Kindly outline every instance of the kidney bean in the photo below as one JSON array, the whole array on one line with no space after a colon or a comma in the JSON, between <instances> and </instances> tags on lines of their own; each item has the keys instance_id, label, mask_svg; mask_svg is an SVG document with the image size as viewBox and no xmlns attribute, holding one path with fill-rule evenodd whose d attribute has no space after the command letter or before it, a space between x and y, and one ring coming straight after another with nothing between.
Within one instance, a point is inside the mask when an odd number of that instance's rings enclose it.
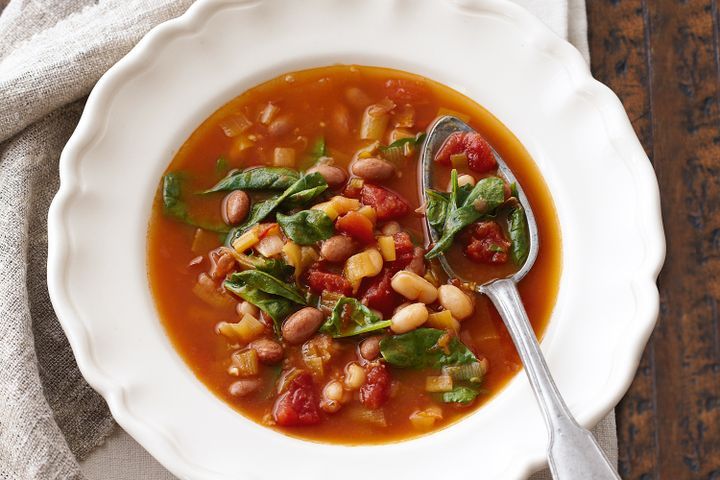
<instances>
[{"instance_id":1,"label":"kidney bean","mask_svg":"<svg viewBox=\"0 0 720 480\"><path fill-rule=\"evenodd\" d=\"M236 225L242 222L246 217L250 208L250 198L243 190L236 190L227 195L223 200L222 209L222 216L224 221L229 225Z\"/></svg>"},{"instance_id":2,"label":"kidney bean","mask_svg":"<svg viewBox=\"0 0 720 480\"><path fill-rule=\"evenodd\" d=\"M416 274L420 276L424 276L426 272L425 260L424 259L425 250L421 247L415 247L413 250L413 255L412 259L405 269Z\"/></svg>"},{"instance_id":3,"label":"kidney bean","mask_svg":"<svg viewBox=\"0 0 720 480\"><path fill-rule=\"evenodd\" d=\"M269 124L268 128L268 132L271 136L275 137L279 137L284 135L288 133L292 130L293 126L292 120L292 116L288 114L278 117Z\"/></svg>"},{"instance_id":4,"label":"kidney bean","mask_svg":"<svg viewBox=\"0 0 720 480\"><path fill-rule=\"evenodd\" d=\"M331 188L337 188L343 185L347 179L347 173L341 168L329 165L321 164L322 165L317 165L307 170L307 173L320 173Z\"/></svg>"},{"instance_id":5,"label":"kidney bean","mask_svg":"<svg viewBox=\"0 0 720 480\"><path fill-rule=\"evenodd\" d=\"M305 307L287 318L281 328L283 337L290 345L298 345L309 339L319 328L323 322L324 316L320 310L312 307Z\"/></svg>"},{"instance_id":6,"label":"kidney bean","mask_svg":"<svg viewBox=\"0 0 720 480\"><path fill-rule=\"evenodd\" d=\"M356 252L357 246L353 239L344 235L336 235L322 242L320 250L322 257L327 261L335 263L344 262L349 257Z\"/></svg>"},{"instance_id":7,"label":"kidney bean","mask_svg":"<svg viewBox=\"0 0 720 480\"><path fill-rule=\"evenodd\" d=\"M355 161L352 166L352 173L357 176L369 181L384 181L390 179L394 173L394 168L392 164L382 159L371 157Z\"/></svg>"},{"instance_id":8,"label":"kidney bean","mask_svg":"<svg viewBox=\"0 0 720 480\"><path fill-rule=\"evenodd\" d=\"M262 383L261 379L257 378L243 378L231 384L229 388L229 393L234 396L241 397L246 396L254 392L260 387Z\"/></svg>"},{"instance_id":9,"label":"kidney bean","mask_svg":"<svg viewBox=\"0 0 720 480\"><path fill-rule=\"evenodd\" d=\"M362 342L359 346L360 355L366 360L371 361L376 359L380 354L380 344L381 336L372 336L362 341Z\"/></svg>"},{"instance_id":10,"label":"kidney bean","mask_svg":"<svg viewBox=\"0 0 720 480\"><path fill-rule=\"evenodd\" d=\"M250 343L248 347L255 350L261 363L269 365L275 364L279 362L283 359L284 353L282 345L276 341L266 338L260 338Z\"/></svg>"}]
</instances>

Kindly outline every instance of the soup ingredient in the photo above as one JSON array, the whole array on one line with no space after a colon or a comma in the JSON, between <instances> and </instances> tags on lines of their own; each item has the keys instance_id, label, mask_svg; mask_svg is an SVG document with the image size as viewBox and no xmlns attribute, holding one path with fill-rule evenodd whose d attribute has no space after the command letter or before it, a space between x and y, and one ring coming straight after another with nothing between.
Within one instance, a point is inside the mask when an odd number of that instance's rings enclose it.
<instances>
[{"instance_id":1,"label":"soup ingredient","mask_svg":"<svg viewBox=\"0 0 720 480\"><path fill-rule=\"evenodd\" d=\"M392 177L394 173L394 168L392 164L382 159L373 157L358 159L352 166L352 173L368 181L383 181Z\"/></svg>"},{"instance_id":2,"label":"soup ingredient","mask_svg":"<svg viewBox=\"0 0 720 480\"><path fill-rule=\"evenodd\" d=\"M463 154L467 157L468 167L473 170L479 173L486 173L497 169L497 164L491 147L487 141L477 132L455 132L449 136L436 154L435 161L445 165L451 165L450 159L452 155Z\"/></svg>"},{"instance_id":3,"label":"soup ingredient","mask_svg":"<svg viewBox=\"0 0 720 480\"><path fill-rule=\"evenodd\" d=\"M453 317L458 320L462 320L468 317L473 313L474 309L472 299L459 288L453 285L443 285L438 288L438 298L440 303L445 309L450 311Z\"/></svg>"},{"instance_id":4,"label":"soup ingredient","mask_svg":"<svg viewBox=\"0 0 720 480\"><path fill-rule=\"evenodd\" d=\"M468 234L470 239L464 250L465 254L472 260L480 263L495 264L503 264L507 262L509 249L511 245L505 238L500 226L495 221L486 221L473 224L468 229Z\"/></svg>"},{"instance_id":5,"label":"soup ingredient","mask_svg":"<svg viewBox=\"0 0 720 480\"><path fill-rule=\"evenodd\" d=\"M182 184L184 175L180 172L170 172L163 177L162 188L162 199L164 212L182 222L207 230L217 232L227 232L227 227L219 225L213 225L193 218L189 213L186 205L182 198Z\"/></svg>"},{"instance_id":6,"label":"soup ingredient","mask_svg":"<svg viewBox=\"0 0 720 480\"><path fill-rule=\"evenodd\" d=\"M232 383L229 388L229 393L234 396L239 397L243 397L249 395L259 389L262 385L262 380L258 378L242 378Z\"/></svg>"},{"instance_id":7,"label":"soup ingredient","mask_svg":"<svg viewBox=\"0 0 720 480\"><path fill-rule=\"evenodd\" d=\"M306 174L318 173L322 176L330 187L331 188L337 188L343 186L347 179L347 175L343 169L333 166L325 164L318 164L307 170Z\"/></svg>"},{"instance_id":8,"label":"soup ingredient","mask_svg":"<svg viewBox=\"0 0 720 480\"><path fill-rule=\"evenodd\" d=\"M390 220L402 217L411 211L410 207L406 201L398 194L388 189L367 183L363 185L360 195L363 204L372 206L376 211L378 221Z\"/></svg>"},{"instance_id":9,"label":"soup ingredient","mask_svg":"<svg viewBox=\"0 0 720 480\"><path fill-rule=\"evenodd\" d=\"M396 273L391 280L391 285L394 290L402 295L409 300L417 300L425 304L431 304L438 298L438 289L427 280L412 272L404 270Z\"/></svg>"},{"instance_id":10,"label":"soup ingredient","mask_svg":"<svg viewBox=\"0 0 720 480\"><path fill-rule=\"evenodd\" d=\"M459 365L477 361L475 355L461 342L455 337L442 330L429 328L420 328L407 333L386 337L380 342L381 354L388 364L396 367L417 369L426 368L441 368L447 365ZM445 345L440 344L446 341Z\"/></svg>"},{"instance_id":11,"label":"soup ingredient","mask_svg":"<svg viewBox=\"0 0 720 480\"><path fill-rule=\"evenodd\" d=\"M320 327L324 320L324 316L320 310L312 307L305 307L287 318L283 324L281 329L283 338L292 345L297 345L302 343L309 339Z\"/></svg>"},{"instance_id":12,"label":"soup ingredient","mask_svg":"<svg viewBox=\"0 0 720 480\"><path fill-rule=\"evenodd\" d=\"M456 403L467 404L471 402L478 396L478 392L468 387L462 386L457 386L450 391L443 393L442 398L444 402L449 403Z\"/></svg>"},{"instance_id":13,"label":"soup ingredient","mask_svg":"<svg viewBox=\"0 0 720 480\"><path fill-rule=\"evenodd\" d=\"M277 424L281 426L295 426L310 425L318 423L321 419L318 405L318 401L311 374L304 372L300 372L289 382L284 392L276 400L273 410L273 415Z\"/></svg>"},{"instance_id":14,"label":"soup ingredient","mask_svg":"<svg viewBox=\"0 0 720 480\"><path fill-rule=\"evenodd\" d=\"M508 221L509 225L509 234L511 242L511 256L514 263L519 266L524 264L529 252L529 229L525 212L522 206L518 203L512 210L509 215Z\"/></svg>"},{"instance_id":15,"label":"soup ingredient","mask_svg":"<svg viewBox=\"0 0 720 480\"><path fill-rule=\"evenodd\" d=\"M488 362L484 358L479 361L461 365L446 366L442 368L443 374L448 375L456 381L463 381L478 384L482 383L485 374L488 368Z\"/></svg>"},{"instance_id":16,"label":"soup ingredient","mask_svg":"<svg viewBox=\"0 0 720 480\"><path fill-rule=\"evenodd\" d=\"M267 365L272 365L278 363L283 359L284 353L282 345L278 342L267 338L263 338L252 341L247 347L257 352L257 355L260 362Z\"/></svg>"},{"instance_id":17,"label":"soup ingredient","mask_svg":"<svg viewBox=\"0 0 720 480\"><path fill-rule=\"evenodd\" d=\"M392 324L390 320L385 321L356 299L343 296L336 303L330 316L321 327L320 331L331 335L336 338L348 337L362 334L386 328Z\"/></svg>"},{"instance_id":18,"label":"soup ingredient","mask_svg":"<svg viewBox=\"0 0 720 480\"><path fill-rule=\"evenodd\" d=\"M334 234L333 222L322 210L304 210L291 215L285 215L281 213L277 213L276 217L278 223L287 237L299 245L313 245L317 242L330 238Z\"/></svg>"},{"instance_id":19,"label":"soup ingredient","mask_svg":"<svg viewBox=\"0 0 720 480\"><path fill-rule=\"evenodd\" d=\"M373 249L369 249L352 256L346 261L343 275L350 283L354 291L357 291L363 278L369 277L373 277L379 274L383 266L383 261L382 257L378 251Z\"/></svg>"},{"instance_id":20,"label":"soup ingredient","mask_svg":"<svg viewBox=\"0 0 720 480\"><path fill-rule=\"evenodd\" d=\"M393 332L402 334L414 330L426 322L428 318L428 310L424 303L414 303L401 309L394 314L392 318L390 327Z\"/></svg>"},{"instance_id":21,"label":"soup ingredient","mask_svg":"<svg viewBox=\"0 0 720 480\"><path fill-rule=\"evenodd\" d=\"M373 224L371 220L358 211L351 211L337 219L335 226L338 231L346 234L364 244L371 244L375 243L375 236L373 230Z\"/></svg>"},{"instance_id":22,"label":"soup ingredient","mask_svg":"<svg viewBox=\"0 0 720 480\"><path fill-rule=\"evenodd\" d=\"M334 235L323 242L320 251L322 257L329 262L338 263L344 262L348 258L357 251L357 244L353 239L345 235Z\"/></svg>"},{"instance_id":23,"label":"soup ingredient","mask_svg":"<svg viewBox=\"0 0 720 480\"><path fill-rule=\"evenodd\" d=\"M226 196L222 205L222 215L225 222L230 225L236 225L242 222L246 218L250 208L250 198L243 190L235 190Z\"/></svg>"},{"instance_id":24,"label":"soup ingredient","mask_svg":"<svg viewBox=\"0 0 720 480\"><path fill-rule=\"evenodd\" d=\"M391 378L386 365L381 363L372 364L368 367L365 382L360 388L359 397L362 404L368 408L373 409L378 409L388 400L390 396Z\"/></svg>"},{"instance_id":25,"label":"soup ingredient","mask_svg":"<svg viewBox=\"0 0 720 480\"><path fill-rule=\"evenodd\" d=\"M211 188L203 192L204 194L222 191L245 190L284 190L288 188L300 178L300 174L296 170L288 168L266 167L252 167L241 171L236 171L232 172Z\"/></svg>"},{"instance_id":26,"label":"soup ingredient","mask_svg":"<svg viewBox=\"0 0 720 480\"><path fill-rule=\"evenodd\" d=\"M360 355L366 360L371 361L376 359L380 354L380 340L383 338L380 336L372 336L362 341L359 347Z\"/></svg>"}]
</instances>

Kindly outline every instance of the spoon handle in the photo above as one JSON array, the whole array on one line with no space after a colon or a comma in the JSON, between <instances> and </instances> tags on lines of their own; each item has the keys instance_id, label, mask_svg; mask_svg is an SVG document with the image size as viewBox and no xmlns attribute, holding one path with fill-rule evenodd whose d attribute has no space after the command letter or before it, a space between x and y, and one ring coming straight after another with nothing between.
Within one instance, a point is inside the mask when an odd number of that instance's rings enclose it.
<instances>
[{"instance_id":1,"label":"spoon handle","mask_svg":"<svg viewBox=\"0 0 720 480\"><path fill-rule=\"evenodd\" d=\"M488 295L502 317L509 331L518 352L548 428L549 436L548 457L550 469L555 480L574 480L578 479L599 480L619 480L620 478L590 432L577 424L562 398L553 380L527 316L515 282L510 279L502 279L480 287L481 293Z\"/></svg>"}]
</instances>

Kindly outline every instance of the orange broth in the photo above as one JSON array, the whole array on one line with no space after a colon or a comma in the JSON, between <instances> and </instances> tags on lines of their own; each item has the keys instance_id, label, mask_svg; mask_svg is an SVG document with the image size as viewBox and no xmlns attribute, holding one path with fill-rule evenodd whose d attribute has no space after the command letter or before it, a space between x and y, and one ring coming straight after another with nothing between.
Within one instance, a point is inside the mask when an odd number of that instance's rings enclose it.
<instances>
[{"instance_id":1,"label":"orange broth","mask_svg":"<svg viewBox=\"0 0 720 480\"><path fill-rule=\"evenodd\" d=\"M194 192L212 187L225 172L218 172L218 157L226 159L228 169L271 164L274 146L296 148L299 170L312 166L306 156L316 138L323 137L336 165L347 167L355 151L371 142L359 139L358 128L363 111L348 102L347 88L358 87L375 103L385 98L387 79L405 79L423 86L421 98L414 100L415 120L413 131L424 131L443 108L469 117L469 123L489 141L514 172L531 202L538 226L540 249L534 268L518 286L536 334L543 334L555 303L561 269L561 243L559 226L551 195L535 163L514 135L484 108L454 90L422 77L384 68L357 66L331 66L296 72L267 81L236 97L204 121L178 151L166 171L185 171L185 192ZM238 348L216 331L217 322L238 322L234 305L217 307L206 303L192 292L199 274L207 268L207 263L189 267L191 260L221 245L222 236L206 232L196 235L196 229L164 214L160 192L153 206L148 233L148 256L149 282L161 322L179 353L195 374L211 391L249 419L291 435L314 441L348 444L365 444L403 440L444 427L473 412L494 395L522 368L512 343L496 311L485 297L478 298L473 316L461 322L460 339L471 339L472 349L490 362L482 386L482 392L470 406L437 403L425 389L427 371L392 369L393 397L383 406L385 426L359 420L360 405L355 398L334 414L323 413L322 423L299 427L278 427L272 420L275 385L281 367L262 367L263 387L251 397L235 398L227 389L237 379L228 373L230 354ZM266 135L257 118L269 101L293 116L294 130L279 139ZM416 153L396 177L382 185L401 194L415 210L419 205ZM257 134L251 147L240 149L237 138L228 137L218 123L234 112L242 112L255 123L245 134ZM194 215L222 225L220 209L223 194L199 195L185 194L185 200ZM464 264L463 270L480 281L513 271L511 267L473 264L464 259L461 249L455 248L448 254L452 264ZM441 405L442 416L430 429L420 430L407 419L415 411L433 404ZM353 339L338 341L342 347L327 369L337 375L357 354ZM418 214L399 220L403 228L417 238L423 238L423 219ZM334 114L339 107L350 112L350 132L335 127ZM298 347L287 347L285 362L302 362ZM440 174L438 189L445 190L448 174Z\"/></svg>"}]
</instances>

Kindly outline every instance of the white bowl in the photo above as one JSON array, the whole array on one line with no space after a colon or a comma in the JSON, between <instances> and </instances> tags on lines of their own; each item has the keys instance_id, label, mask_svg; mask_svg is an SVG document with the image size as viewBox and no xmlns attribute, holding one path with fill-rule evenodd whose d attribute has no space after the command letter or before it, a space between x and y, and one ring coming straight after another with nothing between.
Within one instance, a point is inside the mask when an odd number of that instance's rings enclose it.
<instances>
[{"instance_id":1,"label":"white bowl","mask_svg":"<svg viewBox=\"0 0 720 480\"><path fill-rule=\"evenodd\" d=\"M48 282L53 303L87 381L106 398L116 421L176 476L189 479L271 478L322 479L365 479L369 473L384 478L447 478L474 471L486 479L521 479L544 464L547 435L525 375L519 375L483 408L453 426L427 436L392 445L352 447L313 443L291 438L251 422L210 393L192 373L168 341L156 313L146 280L146 231L152 200L161 174L189 134L215 110L245 89L284 72L339 62L387 66L421 74L459 90L486 107L517 135L539 165L556 203L563 237L563 269L559 297L542 346L553 374L571 410L582 424L590 427L614 407L628 387L659 310L655 280L665 252L656 179L618 98L593 78L579 53L520 7L504 1L396 0L267 0L227 2L199 1L184 16L157 27L99 81L60 162L61 186L50 210Z\"/></svg>"}]
</instances>

